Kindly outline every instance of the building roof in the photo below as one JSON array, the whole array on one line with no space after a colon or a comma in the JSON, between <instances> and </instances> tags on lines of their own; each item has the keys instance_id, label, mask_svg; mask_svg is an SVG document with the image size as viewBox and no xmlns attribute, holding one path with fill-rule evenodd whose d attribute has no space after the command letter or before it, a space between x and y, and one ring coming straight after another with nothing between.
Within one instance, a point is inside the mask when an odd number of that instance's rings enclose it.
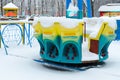
<instances>
[{"instance_id":1,"label":"building roof","mask_svg":"<svg viewBox=\"0 0 120 80\"><path fill-rule=\"evenodd\" d=\"M109 4L101 6L98 11L99 11L102 12L100 11L110 12L108 11L113 12L120 12L120 3L116 3L112 4Z\"/></svg>"},{"instance_id":2,"label":"building roof","mask_svg":"<svg viewBox=\"0 0 120 80\"><path fill-rule=\"evenodd\" d=\"M11 2L11 3L6 4L3 8L4 9L8 8L11 9L18 9L18 7Z\"/></svg>"}]
</instances>

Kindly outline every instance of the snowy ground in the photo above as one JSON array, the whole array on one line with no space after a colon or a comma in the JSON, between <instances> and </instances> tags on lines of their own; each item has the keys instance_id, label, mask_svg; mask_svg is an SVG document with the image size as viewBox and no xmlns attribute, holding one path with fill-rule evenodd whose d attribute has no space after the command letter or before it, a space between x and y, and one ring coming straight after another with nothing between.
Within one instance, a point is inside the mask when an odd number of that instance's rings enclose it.
<instances>
[{"instance_id":1,"label":"snowy ground","mask_svg":"<svg viewBox=\"0 0 120 80\"><path fill-rule=\"evenodd\" d=\"M109 59L105 61L105 66L100 68L92 68L82 72L78 71L73 72L67 71L63 71L51 69L45 67L38 63L31 60L33 58L39 59L39 45L36 40L35 43L31 49L29 46L23 45L16 47L12 48L8 48L8 56L6 55L5 54L4 48L1 48L0 51L0 80L120 80L120 53L119 55L120 49L120 41L113 41L109 48L109 52L110 54ZM19 57L19 56L23 56L24 58ZM12 55L16 55L17 56L12 56Z\"/></svg>"}]
</instances>

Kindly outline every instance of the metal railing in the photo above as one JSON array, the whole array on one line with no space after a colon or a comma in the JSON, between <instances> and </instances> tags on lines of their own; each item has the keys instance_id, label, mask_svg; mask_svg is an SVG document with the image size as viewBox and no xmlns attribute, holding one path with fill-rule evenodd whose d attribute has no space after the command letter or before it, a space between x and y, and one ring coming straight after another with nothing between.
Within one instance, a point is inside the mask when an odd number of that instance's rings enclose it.
<instances>
[{"instance_id":1,"label":"metal railing","mask_svg":"<svg viewBox=\"0 0 120 80\"><path fill-rule=\"evenodd\" d=\"M32 21L27 21L29 22L24 21L20 20L22 21L0 21L0 48L3 47L5 48L6 54L8 54L7 51L7 47L11 46L15 46L16 45L17 46L21 44L25 44L24 45L26 44L30 46L31 48L32 46L33 32L31 25L32 25Z\"/></svg>"}]
</instances>

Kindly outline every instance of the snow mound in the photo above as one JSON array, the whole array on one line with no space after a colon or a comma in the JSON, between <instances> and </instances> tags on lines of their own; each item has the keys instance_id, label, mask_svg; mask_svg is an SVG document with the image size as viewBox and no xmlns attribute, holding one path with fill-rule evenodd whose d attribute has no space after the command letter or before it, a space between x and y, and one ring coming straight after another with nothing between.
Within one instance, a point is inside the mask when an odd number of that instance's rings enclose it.
<instances>
[{"instance_id":1,"label":"snow mound","mask_svg":"<svg viewBox=\"0 0 120 80\"><path fill-rule=\"evenodd\" d=\"M105 17L101 17L99 18L95 17L93 18L85 18L83 19L86 24L86 34L90 34L90 37L95 38L97 35L103 23L103 22L107 22L110 27L115 30L117 29L117 25L116 20L115 18Z\"/></svg>"},{"instance_id":2,"label":"snow mound","mask_svg":"<svg viewBox=\"0 0 120 80\"><path fill-rule=\"evenodd\" d=\"M77 26L79 24L77 23L84 22L82 20L74 19L67 18L63 17L38 17L40 18L36 17L34 18L33 27L36 23L37 25L38 20L40 22L43 27L49 27L55 23L56 22L58 22L63 26L67 28L72 28Z\"/></svg>"},{"instance_id":3,"label":"snow mound","mask_svg":"<svg viewBox=\"0 0 120 80\"><path fill-rule=\"evenodd\" d=\"M85 23L86 27L86 34L90 34L90 36L95 38L97 35L103 23L103 22L107 22L110 27L115 30L117 29L117 25L116 20L115 18L104 17L96 18L98 17L90 18L85 18L81 20L79 19L73 19L62 17L35 17L34 19L33 26L39 22L40 22L43 27L50 27L51 26L56 22L61 23L59 24L67 28L73 28L77 26L80 22L85 22L86 24Z\"/></svg>"},{"instance_id":4,"label":"snow mound","mask_svg":"<svg viewBox=\"0 0 120 80\"><path fill-rule=\"evenodd\" d=\"M94 17L96 18L84 18L84 20L86 24L86 34L90 34L90 38L91 37L95 38L97 35L100 29L103 22L101 19Z\"/></svg>"},{"instance_id":5,"label":"snow mound","mask_svg":"<svg viewBox=\"0 0 120 80\"><path fill-rule=\"evenodd\" d=\"M101 17L99 18L103 20L103 22L108 22L108 25L115 30L117 29L117 23L115 18L113 17L109 18L111 17L103 16L105 17Z\"/></svg>"}]
</instances>

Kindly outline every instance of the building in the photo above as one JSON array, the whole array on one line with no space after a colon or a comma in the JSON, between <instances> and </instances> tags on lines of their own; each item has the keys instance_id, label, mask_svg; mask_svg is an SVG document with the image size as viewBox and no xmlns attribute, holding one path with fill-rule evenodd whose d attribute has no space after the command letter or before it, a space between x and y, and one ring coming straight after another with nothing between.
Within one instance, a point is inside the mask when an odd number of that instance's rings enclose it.
<instances>
[{"instance_id":1,"label":"building","mask_svg":"<svg viewBox=\"0 0 120 80\"><path fill-rule=\"evenodd\" d=\"M3 8L3 15L6 17L17 17L18 13L18 7L12 3L10 3L6 4Z\"/></svg>"},{"instance_id":2,"label":"building","mask_svg":"<svg viewBox=\"0 0 120 80\"><path fill-rule=\"evenodd\" d=\"M98 10L100 14L100 16L110 16L108 17L116 16L120 16L120 3L113 3L109 4L100 6L99 10Z\"/></svg>"}]
</instances>

